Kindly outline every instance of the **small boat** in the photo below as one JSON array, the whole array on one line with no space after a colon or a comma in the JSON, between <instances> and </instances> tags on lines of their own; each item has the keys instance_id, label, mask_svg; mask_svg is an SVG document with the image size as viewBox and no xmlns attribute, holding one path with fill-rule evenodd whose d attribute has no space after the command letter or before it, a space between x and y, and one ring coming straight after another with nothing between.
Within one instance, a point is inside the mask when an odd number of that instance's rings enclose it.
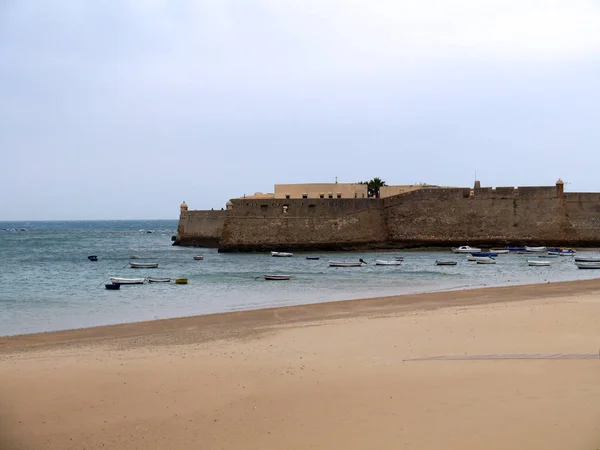
<instances>
[{"instance_id":1,"label":"small boat","mask_svg":"<svg viewBox=\"0 0 600 450\"><path fill-rule=\"evenodd\" d=\"M495 257L499 255L497 253L487 252L475 252L470 254L472 255L470 256L479 257Z\"/></svg>"},{"instance_id":2,"label":"small boat","mask_svg":"<svg viewBox=\"0 0 600 450\"><path fill-rule=\"evenodd\" d=\"M490 249L490 252L498 255L503 254L507 254L511 251L508 249Z\"/></svg>"},{"instance_id":3,"label":"small boat","mask_svg":"<svg viewBox=\"0 0 600 450\"><path fill-rule=\"evenodd\" d=\"M551 265L551 261L546 261L532 260L528 260L527 262L529 266L549 266Z\"/></svg>"},{"instance_id":4,"label":"small boat","mask_svg":"<svg viewBox=\"0 0 600 450\"><path fill-rule=\"evenodd\" d=\"M561 256L573 256L575 255L575 251L560 251L558 255Z\"/></svg>"},{"instance_id":5,"label":"small boat","mask_svg":"<svg viewBox=\"0 0 600 450\"><path fill-rule=\"evenodd\" d=\"M285 252L276 252L272 251L271 254L271 256L276 257L292 257L293 255L293 253Z\"/></svg>"},{"instance_id":6,"label":"small boat","mask_svg":"<svg viewBox=\"0 0 600 450\"><path fill-rule=\"evenodd\" d=\"M328 263L330 267L360 267L364 264L366 264L367 263L361 260L358 262L351 262L333 261L329 261L329 263Z\"/></svg>"},{"instance_id":7,"label":"small boat","mask_svg":"<svg viewBox=\"0 0 600 450\"><path fill-rule=\"evenodd\" d=\"M467 246L461 246L457 248L452 248L452 252L457 253L474 253L481 252L481 250L482 249L473 247Z\"/></svg>"},{"instance_id":8,"label":"small boat","mask_svg":"<svg viewBox=\"0 0 600 450\"><path fill-rule=\"evenodd\" d=\"M600 269L600 262L575 262L576 266L580 269Z\"/></svg>"},{"instance_id":9,"label":"small boat","mask_svg":"<svg viewBox=\"0 0 600 450\"><path fill-rule=\"evenodd\" d=\"M175 281L176 284L188 284L188 279L186 278L177 278Z\"/></svg>"},{"instance_id":10,"label":"small boat","mask_svg":"<svg viewBox=\"0 0 600 450\"><path fill-rule=\"evenodd\" d=\"M444 260L436 260L435 264L439 266L452 266L457 265L457 263L456 261Z\"/></svg>"},{"instance_id":11,"label":"small boat","mask_svg":"<svg viewBox=\"0 0 600 450\"><path fill-rule=\"evenodd\" d=\"M594 256L578 256L574 258L575 263L576 262L587 262L600 263L600 257Z\"/></svg>"},{"instance_id":12,"label":"small boat","mask_svg":"<svg viewBox=\"0 0 600 450\"><path fill-rule=\"evenodd\" d=\"M137 263L129 262L131 268L158 268L158 263Z\"/></svg>"},{"instance_id":13,"label":"small boat","mask_svg":"<svg viewBox=\"0 0 600 450\"><path fill-rule=\"evenodd\" d=\"M375 265L401 265L403 261L401 260L375 260Z\"/></svg>"},{"instance_id":14,"label":"small boat","mask_svg":"<svg viewBox=\"0 0 600 450\"><path fill-rule=\"evenodd\" d=\"M307 255L306 260L318 260L321 258L317 257L308 257Z\"/></svg>"},{"instance_id":15,"label":"small boat","mask_svg":"<svg viewBox=\"0 0 600 450\"><path fill-rule=\"evenodd\" d=\"M170 282L171 280L171 278L167 277L148 277L147 280L152 283L163 282Z\"/></svg>"},{"instance_id":16,"label":"small boat","mask_svg":"<svg viewBox=\"0 0 600 450\"><path fill-rule=\"evenodd\" d=\"M291 276L289 275L269 275L268 274L264 275L264 277L265 280L290 280Z\"/></svg>"},{"instance_id":17,"label":"small boat","mask_svg":"<svg viewBox=\"0 0 600 450\"><path fill-rule=\"evenodd\" d=\"M397 261L403 261L404 259L404 257L400 256L398 256L394 259Z\"/></svg>"},{"instance_id":18,"label":"small boat","mask_svg":"<svg viewBox=\"0 0 600 450\"><path fill-rule=\"evenodd\" d=\"M143 284L147 280L144 278L127 278L109 277L110 281L114 284Z\"/></svg>"},{"instance_id":19,"label":"small boat","mask_svg":"<svg viewBox=\"0 0 600 450\"><path fill-rule=\"evenodd\" d=\"M544 246L534 247L525 246L525 251L528 252L546 252L547 250L548 249Z\"/></svg>"},{"instance_id":20,"label":"small boat","mask_svg":"<svg viewBox=\"0 0 600 450\"><path fill-rule=\"evenodd\" d=\"M95 255L91 255L87 257L89 261L98 261L98 257Z\"/></svg>"},{"instance_id":21,"label":"small boat","mask_svg":"<svg viewBox=\"0 0 600 450\"><path fill-rule=\"evenodd\" d=\"M476 261L477 264L496 264L496 260L492 259L493 258L485 259L482 258Z\"/></svg>"},{"instance_id":22,"label":"small boat","mask_svg":"<svg viewBox=\"0 0 600 450\"><path fill-rule=\"evenodd\" d=\"M201 255L197 255L192 258L195 260L203 260L204 258L205 257Z\"/></svg>"},{"instance_id":23,"label":"small boat","mask_svg":"<svg viewBox=\"0 0 600 450\"><path fill-rule=\"evenodd\" d=\"M525 251L525 247L510 246L506 246L505 248L506 250L519 252L520 251Z\"/></svg>"},{"instance_id":24,"label":"small boat","mask_svg":"<svg viewBox=\"0 0 600 450\"><path fill-rule=\"evenodd\" d=\"M108 290L119 290L120 288L120 284L112 283L110 284L105 284L105 288Z\"/></svg>"},{"instance_id":25,"label":"small boat","mask_svg":"<svg viewBox=\"0 0 600 450\"><path fill-rule=\"evenodd\" d=\"M477 257L470 255L468 255L467 258L468 261L477 262L482 261L486 261L493 260L493 258L489 257Z\"/></svg>"},{"instance_id":26,"label":"small boat","mask_svg":"<svg viewBox=\"0 0 600 450\"><path fill-rule=\"evenodd\" d=\"M140 257L136 255L131 255L129 259L139 259Z\"/></svg>"}]
</instances>

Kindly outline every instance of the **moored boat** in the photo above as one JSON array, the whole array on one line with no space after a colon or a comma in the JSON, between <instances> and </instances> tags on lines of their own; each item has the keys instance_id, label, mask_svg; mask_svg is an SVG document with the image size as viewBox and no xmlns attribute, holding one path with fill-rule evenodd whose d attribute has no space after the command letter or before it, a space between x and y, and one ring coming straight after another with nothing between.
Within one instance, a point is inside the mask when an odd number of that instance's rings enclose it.
<instances>
[{"instance_id":1,"label":"moored boat","mask_svg":"<svg viewBox=\"0 0 600 450\"><path fill-rule=\"evenodd\" d=\"M105 288L108 290L116 290L120 289L120 284L110 283L112 284L105 284Z\"/></svg>"},{"instance_id":2,"label":"moored boat","mask_svg":"<svg viewBox=\"0 0 600 450\"><path fill-rule=\"evenodd\" d=\"M525 247L513 246L506 246L505 249L511 251L519 252L520 251L525 251Z\"/></svg>"},{"instance_id":3,"label":"moored boat","mask_svg":"<svg viewBox=\"0 0 600 450\"><path fill-rule=\"evenodd\" d=\"M292 257L293 255L293 253L287 252L276 252L272 251L271 254L271 256L276 257Z\"/></svg>"},{"instance_id":4,"label":"moored boat","mask_svg":"<svg viewBox=\"0 0 600 450\"><path fill-rule=\"evenodd\" d=\"M401 265L403 261L401 260L375 260L375 265Z\"/></svg>"},{"instance_id":5,"label":"moored boat","mask_svg":"<svg viewBox=\"0 0 600 450\"><path fill-rule=\"evenodd\" d=\"M525 246L525 251L528 252L546 252L547 250L548 249L544 246L540 246L536 247Z\"/></svg>"},{"instance_id":6,"label":"moored boat","mask_svg":"<svg viewBox=\"0 0 600 450\"><path fill-rule=\"evenodd\" d=\"M131 268L158 268L158 263L135 263L130 261L129 264Z\"/></svg>"},{"instance_id":7,"label":"moored boat","mask_svg":"<svg viewBox=\"0 0 600 450\"><path fill-rule=\"evenodd\" d=\"M600 269L600 262L593 262L587 261L589 262L575 262L576 266L580 269Z\"/></svg>"},{"instance_id":8,"label":"moored boat","mask_svg":"<svg viewBox=\"0 0 600 450\"><path fill-rule=\"evenodd\" d=\"M126 278L114 277L110 277L109 280L114 284L143 284L146 280L146 278Z\"/></svg>"},{"instance_id":9,"label":"moored boat","mask_svg":"<svg viewBox=\"0 0 600 450\"><path fill-rule=\"evenodd\" d=\"M595 262L600 263L600 256L578 256L574 258L575 263L576 262Z\"/></svg>"},{"instance_id":10,"label":"moored boat","mask_svg":"<svg viewBox=\"0 0 600 450\"><path fill-rule=\"evenodd\" d=\"M482 251L480 250L482 249L473 247L467 246L461 246L456 248L452 248L452 252L457 253L477 253Z\"/></svg>"},{"instance_id":11,"label":"moored boat","mask_svg":"<svg viewBox=\"0 0 600 450\"><path fill-rule=\"evenodd\" d=\"M321 258L317 257L311 257L307 256L306 259L307 260L318 260Z\"/></svg>"},{"instance_id":12,"label":"moored boat","mask_svg":"<svg viewBox=\"0 0 600 450\"><path fill-rule=\"evenodd\" d=\"M457 261L443 260L436 260L435 264L439 266L452 266L457 265Z\"/></svg>"},{"instance_id":13,"label":"moored boat","mask_svg":"<svg viewBox=\"0 0 600 450\"><path fill-rule=\"evenodd\" d=\"M551 261L529 260L527 262L529 266L549 266L551 265Z\"/></svg>"},{"instance_id":14,"label":"moored boat","mask_svg":"<svg viewBox=\"0 0 600 450\"><path fill-rule=\"evenodd\" d=\"M151 283L166 282L170 282L171 280L171 278L167 277L148 277L147 280Z\"/></svg>"},{"instance_id":15,"label":"moored boat","mask_svg":"<svg viewBox=\"0 0 600 450\"><path fill-rule=\"evenodd\" d=\"M91 255L87 257L89 261L94 261L92 262L98 261L98 256L96 255Z\"/></svg>"},{"instance_id":16,"label":"moored boat","mask_svg":"<svg viewBox=\"0 0 600 450\"><path fill-rule=\"evenodd\" d=\"M498 255L502 254L506 254L510 252L510 250L508 249L496 249L492 248L491 250L490 248L490 252L495 253Z\"/></svg>"},{"instance_id":17,"label":"moored boat","mask_svg":"<svg viewBox=\"0 0 600 450\"><path fill-rule=\"evenodd\" d=\"M186 278L177 278L175 281L176 284L186 284L188 283L188 279Z\"/></svg>"},{"instance_id":18,"label":"moored boat","mask_svg":"<svg viewBox=\"0 0 600 450\"><path fill-rule=\"evenodd\" d=\"M203 260L204 258L204 256L202 255L197 255L192 258L195 260Z\"/></svg>"},{"instance_id":19,"label":"moored boat","mask_svg":"<svg viewBox=\"0 0 600 450\"><path fill-rule=\"evenodd\" d=\"M478 257L470 255L468 255L467 258L468 261L476 262L480 261L484 261L493 260L493 258L489 257Z\"/></svg>"},{"instance_id":20,"label":"moored boat","mask_svg":"<svg viewBox=\"0 0 600 450\"><path fill-rule=\"evenodd\" d=\"M329 261L328 263L330 267L360 267L362 266L364 262L362 260L358 262L353 262L333 261Z\"/></svg>"},{"instance_id":21,"label":"moored boat","mask_svg":"<svg viewBox=\"0 0 600 450\"><path fill-rule=\"evenodd\" d=\"M482 258L476 261L477 264L496 264L496 260L492 259L493 258L485 259Z\"/></svg>"},{"instance_id":22,"label":"moored boat","mask_svg":"<svg viewBox=\"0 0 600 450\"><path fill-rule=\"evenodd\" d=\"M498 256L498 254L493 252L475 252L471 253L471 256L476 257L494 257Z\"/></svg>"},{"instance_id":23,"label":"moored boat","mask_svg":"<svg viewBox=\"0 0 600 450\"><path fill-rule=\"evenodd\" d=\"M291 276L289 275L281 275L265 274L263 276L265 280L290 280Z\"/></svg>"}]
</instances>

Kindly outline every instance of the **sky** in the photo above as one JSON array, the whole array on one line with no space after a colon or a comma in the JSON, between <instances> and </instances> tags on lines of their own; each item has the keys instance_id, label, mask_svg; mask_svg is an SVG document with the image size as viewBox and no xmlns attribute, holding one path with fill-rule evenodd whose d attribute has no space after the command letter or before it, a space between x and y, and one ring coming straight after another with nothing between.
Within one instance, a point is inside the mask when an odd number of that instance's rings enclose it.
<instances>
[{"instance_id":1,"label":"sky","mask_svg":"<svg viewBox=\"0 0 600 450\"><path fill-rule=\"evenodd\" d=\"M0 0L0 220L176 219L183 199L191 209L220 209L228 199L256 192L273 192L273 184L319 182L354 182L379 177L389 184L427 183L450 186L472 186L476 175L484 186L552 185L562 177L567 191L600 191L600 3L596 0L201 0L107 0L100 2Z\"/></svg>"}]
</instances>

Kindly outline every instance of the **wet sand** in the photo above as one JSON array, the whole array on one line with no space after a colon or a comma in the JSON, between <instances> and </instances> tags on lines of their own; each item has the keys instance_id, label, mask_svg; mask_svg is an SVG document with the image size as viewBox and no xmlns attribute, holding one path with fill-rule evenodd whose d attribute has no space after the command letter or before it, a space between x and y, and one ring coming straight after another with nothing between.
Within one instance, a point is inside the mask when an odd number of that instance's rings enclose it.
<instances>
[{"instance_id":1,"label":"wet sand","mask_svg":"<svg viewBox=\"0 0 600 450\"><path fill-rule=\"evenodd\" d=\"M400 296L211 315L5 338L0 338L0 449L221 449L367 449L431 448L490 449L600 449L600 358L594 358L600 348L600 280L583 281ZM413 360L436 356L464 359Z\"/></svg>"}]
</instances>

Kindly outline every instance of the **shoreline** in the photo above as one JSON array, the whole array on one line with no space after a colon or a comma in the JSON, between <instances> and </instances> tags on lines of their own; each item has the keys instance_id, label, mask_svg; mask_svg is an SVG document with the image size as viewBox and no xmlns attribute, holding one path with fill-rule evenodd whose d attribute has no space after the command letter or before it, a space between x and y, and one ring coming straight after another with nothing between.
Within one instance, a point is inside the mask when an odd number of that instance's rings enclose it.
<instances>
[{"instance_id":1,"label":"shoreline","mask_svg":"<svg viewBox=\"0 0 600 450\"><path fill-rule=\"evenodd\" d=\"M106 341L129 341L135 345L135 340L144 338L143 345L160 345L198 343L224 339L241 338L269 331L284 325L296 325L340 319L401 314L413 311L531 300L537 299L570 296L600 291L600 279L565 281L438 291L423 293L375 297L227 312L162 319L37 333L12 335L0 337L0 354L20 352L38 348L50 348L67 345L99 344Z\"/></svg>"}]
</instances>

